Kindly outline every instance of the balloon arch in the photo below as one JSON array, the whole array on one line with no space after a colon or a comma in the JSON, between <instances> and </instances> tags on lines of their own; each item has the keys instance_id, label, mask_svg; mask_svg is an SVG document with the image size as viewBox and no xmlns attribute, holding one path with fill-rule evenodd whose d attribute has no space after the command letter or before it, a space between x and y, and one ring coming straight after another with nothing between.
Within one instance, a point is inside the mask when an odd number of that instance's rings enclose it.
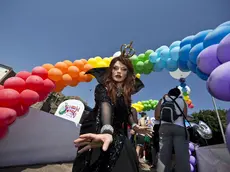
<instances>
[{"instance_id":1,"label":"balloon arch","mask_svg":"<svg viewBox=\"0 0 230 172\"><path fill-rule=\"evenodd\" d=\"M207 83L207 89L212 96L220 100L226 101L230 101L230 32L230 21L228 21L211 30L205 30L193 35L186 37L182 40L173 42L169 47L164 45L155 50L148 50L144 53L137 55L133 55L130 59L134 67L137 77L140 77L140 74L150 74L152 71L159 72L166 68L170 73L179 69L183 72L191 71ZM98 56L94 58L77 60L73 62L66 60L62 62L59 62L54 65L50 64L46 64L34 68L32 72L24 71L17 73L15 77L8 78L0 88L0 138L3 138L8 130L8 126L12 124L16 119L19 116L25 115L30 106L40 101L44 101L51 91L60 92L67 86L75 87L81 82L89 82L94 78L90 75L85 75L85 72L92 68L99 67L105 67L109 66L110 62L113 57L102 58ZM138 111L144 110L153 109L156 104L156 101L150 100L147 101L135 103L131 106L138 108ZM188 91L185 85L182 82L181 87L185 99L189 105L193 104L189 98ZM227 142L230 147L230 124L228 124L227 131ZM119 55L118 51L114 56Z\"/></svg>"}]
</instances>

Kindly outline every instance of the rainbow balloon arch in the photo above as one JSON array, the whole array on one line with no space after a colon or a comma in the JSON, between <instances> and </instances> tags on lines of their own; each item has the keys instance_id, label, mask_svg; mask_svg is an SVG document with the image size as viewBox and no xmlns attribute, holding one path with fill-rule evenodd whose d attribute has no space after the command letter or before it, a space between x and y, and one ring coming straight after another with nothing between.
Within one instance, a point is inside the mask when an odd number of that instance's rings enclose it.
<instances>
[{"instance_id":1,"label":"rainbow balloon arch","mask_svg":"<svg viewBox=\"0 0 230 172\"><path fill-rule=\"evenodd\" d=\"M141 74L150 74L152 71L159 72L165 69L171 72L179 69L184 72L191 71L203 80L207 81L207 89L212 96L223 101L230 101L230 20L220 25L216 28L212 30L205 30L193 35L186 37L182 40L173 42L170 46L163 45L155 50L148 50L144 53L138 55L134 55L130 58L138 78ZM3 86L0 86L0 138L3 138L7 132L10 125L15 121L17 117L26 114L30 106L40 101L42 101L48 96L50 92L60 92L67 86L75 87L81 82L89 82L94 78L90 75L85 75L85 72L92 68L99 67L108 67L113 57L108 57L102 58L98 56L94 58L77 60L73 62L66 60L62 62L59 62L54 65L50 64L46 64L34 68L32 72L24 71L17 73L17 75L6 80ZM230 124L228 124L227 131L227 142L230 147ZM183 94L189 106L192 104L185 90ZM188 91L183 83L181 88ZM146 105L146 109L150 109L148 105Z\"/></svg>"}]
</instances>

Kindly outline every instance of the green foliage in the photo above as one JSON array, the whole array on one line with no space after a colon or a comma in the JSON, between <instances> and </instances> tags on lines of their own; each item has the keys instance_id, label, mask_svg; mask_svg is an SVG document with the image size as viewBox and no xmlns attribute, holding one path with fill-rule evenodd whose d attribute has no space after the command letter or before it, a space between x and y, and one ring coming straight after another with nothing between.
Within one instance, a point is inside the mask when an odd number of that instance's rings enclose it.
<instances>
[{"instance_id":1,"label":"green foliage","mask_svg":"<svg viewBox=\"0 0 230 172\"><path fill-rule=\"evenodd\" d=\"M213 133L213 138L209 140L207 140L209 145L218 144L219 144L223 143L223 139L222 136L221 131L218 120L215 110L202 110L200 111L192 114L193 118L194 118L194 122L196 122L196 123L201 120L202 121L206 123L211 129ZM227 110L222 109L218 109L219 114L224 131L225 132L227 124L226 119Z\"/></svg>"}]
</instances>

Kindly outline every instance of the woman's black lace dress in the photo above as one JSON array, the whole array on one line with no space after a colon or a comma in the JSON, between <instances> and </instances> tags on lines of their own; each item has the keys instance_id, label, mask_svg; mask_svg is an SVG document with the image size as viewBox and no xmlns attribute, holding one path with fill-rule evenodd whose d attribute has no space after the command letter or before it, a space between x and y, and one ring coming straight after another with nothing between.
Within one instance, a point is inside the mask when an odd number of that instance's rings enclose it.
<instances>
[{"instance_id":1,"label":"woman's black lace dress","mask_svg":"<svg viewBox=\"0 0 230 172\"><path fill-rule=\"evenodd\" d=\"M114 130L113 137L113 141L109 148L106 152L100 150L100 154L98 158L94 161L90 153L94 154L94 150L89 152L85 153L84 158L82 154L82 159L79 158L74 164L73 171L76 172L80 171L89 172L120 172L124 171L129 172L138 172L139 170L138 165L138 161L137 156L135 150L130 141L127 137L127 124L133 125L134 121L131 110L131 108L126 106L125 104L123 95L119 95L117 98L117 101L115 105L111 103L111 99L108 97L106 88L102 84L98 84L95 90L95 97L96 105L93 112L96 117L96 133L100 133L101 126L108 124L113 126ZM86 162L90 160L90 163Z\"/></svg>"}]
</instances>

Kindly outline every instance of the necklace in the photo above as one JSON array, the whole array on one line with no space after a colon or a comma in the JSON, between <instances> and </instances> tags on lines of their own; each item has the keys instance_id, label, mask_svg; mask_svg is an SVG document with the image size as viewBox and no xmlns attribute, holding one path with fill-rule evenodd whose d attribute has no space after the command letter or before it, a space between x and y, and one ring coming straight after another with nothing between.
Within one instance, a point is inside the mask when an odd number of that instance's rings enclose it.
<instances>
[{"instance_id":1,"label":"necklace","mask_svg":"<svg viewBox=\"0 0 230 172\"><path fill-rule=\"evenodd\" d=\"M117 96L119 97L123 95L123 88L117 88Z\"/></svg>"}]
</instances>

